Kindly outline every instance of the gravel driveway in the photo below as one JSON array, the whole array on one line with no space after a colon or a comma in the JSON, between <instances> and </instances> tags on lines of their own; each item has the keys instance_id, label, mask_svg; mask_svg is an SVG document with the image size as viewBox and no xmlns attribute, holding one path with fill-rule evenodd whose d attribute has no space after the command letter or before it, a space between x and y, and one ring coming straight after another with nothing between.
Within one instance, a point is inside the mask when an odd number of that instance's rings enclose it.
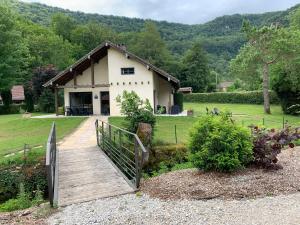
<instances>
[{"instance_id":1,"label":"gravel driveway","mask_svg":"<svg viewBox=\"0 0 300 225\"><path fill-rule=\"evenodd\" d=\"M186 224L191 225L195 224L216 225L233 225L237 224L266 225L300 225L300 193L295 194L285 195L246 200L225 200L217 199L205 201L186 200L166 201L151 198L147 196L139 197L133 194L93 201L69 206L63 209L58 213L49 218L48 222L51 224L100 224L145 224L149 225L168 224Z\"/></svg>"}]
</instances>

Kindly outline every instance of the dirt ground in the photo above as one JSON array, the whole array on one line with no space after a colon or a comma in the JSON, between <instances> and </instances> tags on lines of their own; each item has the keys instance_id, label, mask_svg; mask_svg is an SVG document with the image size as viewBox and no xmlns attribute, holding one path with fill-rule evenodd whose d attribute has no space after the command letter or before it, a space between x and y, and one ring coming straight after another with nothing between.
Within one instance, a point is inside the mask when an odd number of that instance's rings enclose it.
<instances>
[{"instance_id":1,"label":"dirt ground","mask_svg":"<svg viewBox=\"0 0 300 225\"><path fill-rule=\"evenodd\" d=\"M4 213L0 213L0 225L9 225L46 225L47 223L47 218L58 210L52 209L48 203L46 203L37 207L33 207L28 209L11 212Z\"/></svg>"},{"instance_id":2,"label":"dirt ground","mask_svg":"<svg viewBox=\"0 0 300 225\"><path fill-rule=\"evenodd\" d=\"M252 167L230 174L212 172L208 173L202 172L196 169L189 169L166 173L160 176L148 179L142 182L141 191L153 197L164 199L190 199L195 200L219 198L222 199L230 199L253 198L300 192L300 148L298 148L283 150L277 159L279 159L278 163L283 166L283 169L271 171Z\"/></svg>"}]
</instances>

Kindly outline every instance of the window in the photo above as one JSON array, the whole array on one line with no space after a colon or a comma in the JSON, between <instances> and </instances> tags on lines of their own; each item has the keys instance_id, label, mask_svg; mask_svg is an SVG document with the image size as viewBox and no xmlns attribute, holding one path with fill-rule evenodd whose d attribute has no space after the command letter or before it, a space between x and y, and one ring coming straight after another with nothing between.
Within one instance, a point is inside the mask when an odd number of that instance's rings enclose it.
<instances>
[{"instance_id":1,"label":"window","mask_svg":"<svg viewBox=\"0 0 300 225\"><path fill-rule=\"evenodd\" d=\"M130 68L121 68L121 74L124 75L131 75L135 73L134 68L132 67L128 67Z\"/></svg>"}]
</instances>

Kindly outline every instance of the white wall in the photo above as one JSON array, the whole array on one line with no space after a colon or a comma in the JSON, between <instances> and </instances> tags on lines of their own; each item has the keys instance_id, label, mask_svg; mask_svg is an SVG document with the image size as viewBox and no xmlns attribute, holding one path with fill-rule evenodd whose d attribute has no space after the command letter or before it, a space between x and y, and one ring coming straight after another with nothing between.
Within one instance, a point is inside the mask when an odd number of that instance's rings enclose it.
<instances>
[{"instance_id":1,"label":"white wall","mask_svg":"<svg viewBox=\"0 0 300 225\"><path fill-rule=\"evenodd\" d=\"M95 88L65 88L64 91L64 98L65 106L70 106L70 102L69 95L70 92L92 92L93 94L93 112L95 115L99 115L101 111L100 106L100 91L109 91L109 87L97 87ZM100 63L94 63L94 74L95 84L107 84L109 83L108 78L108 58L107 56L103 58L98 62ZM82 74L77 76L77 85L91 85L91 67L87 68ZM74 85L74 81L72 78L66 85L66 86L70 85ZM95 99L95 95L97 95L99 99Z\"/></svg>"},{"instance_id":2,"label":"white wall","mask_svg":"<svg viewBox=\"0 0 300 225\"><path fill-rule=\"evenodd\" d=\"M114 49L110 48L108 51L108 68L110 88L110 112L112 116L120 115L120 108L116 100L117 95L122 95L124 90L131 91L135 91L143 100L148 99L153 108L153 92L154 88L153 79L153 75L152 71L148 70L145 66L134 60L126 58L126 56L118 51ZM135 67L135 75L121 75L121 67Z\"/></svg>"},{"instance_id":3,"label":"white wall","mask_svg":"<svg viewBox=\"0 0 300 225\"><path fill-rule=\"evenodd\" d=\"M65 106L70 106L69 92L93 92L93 113L97 115L101 113L100 104L100 91L109 91L110 97L110 114L113 116L120 116L120 109L119 105L116 101L117 96L122 94L124 90L136 92L143 100L148 99L152 107L154 108L154 97L153 92L156 91L156 104L168 107L173 104L172 87L170 83L159 76L159 75L152 71L147 69L147 67L140 63L134 60L126 58L126 56L113 48L109 48L108 51L108 55L100 60L99 63L94 65L95 84L110 84L110 87L84 88L65 88L64 91ZM82 74L77 76L77 85L91 85L91 68L87 68ZM135 75L121 75L121 68L126 67L135 67ZM66 84L66 86L75 84L74 83L73 79ZM95 95L97 95L99 99L94 99Z\"/></svg>"}]
</instances>

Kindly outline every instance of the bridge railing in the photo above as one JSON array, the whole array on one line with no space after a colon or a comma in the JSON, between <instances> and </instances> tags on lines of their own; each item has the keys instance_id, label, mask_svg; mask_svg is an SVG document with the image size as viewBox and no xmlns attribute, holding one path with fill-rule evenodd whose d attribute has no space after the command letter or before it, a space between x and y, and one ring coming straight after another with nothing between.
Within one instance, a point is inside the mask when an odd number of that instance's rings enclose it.
<instances>
[{"instance_id":1,"label":"bridge railing","mask_svg":"<svg viewBox=\"0 0 300 225\"><path fill-rule=\"evenodd\" d=\"M111 160L134 186L137 188L139 188L142 171L142 167L144 163L148 160L149 154L148 152L137 135L126 130L110 124L103 121L96 120L95 124L96 128L97 141L98 145Z\"/></svg>"},{"instance_id":2,"label":"bridge railing","mask_svg":"<svg viewBox=\"0 0 300 225\"><path fill-rule=\"evenodd\" d=\"M47 176L48 188L50 204L53 207L56 203L57 205L57 195L58 175L57 156L56 135L56 127L54 122L53 122L48 138L47 144L46 155L46 172Z\"/></svg>"}]
</instances>

